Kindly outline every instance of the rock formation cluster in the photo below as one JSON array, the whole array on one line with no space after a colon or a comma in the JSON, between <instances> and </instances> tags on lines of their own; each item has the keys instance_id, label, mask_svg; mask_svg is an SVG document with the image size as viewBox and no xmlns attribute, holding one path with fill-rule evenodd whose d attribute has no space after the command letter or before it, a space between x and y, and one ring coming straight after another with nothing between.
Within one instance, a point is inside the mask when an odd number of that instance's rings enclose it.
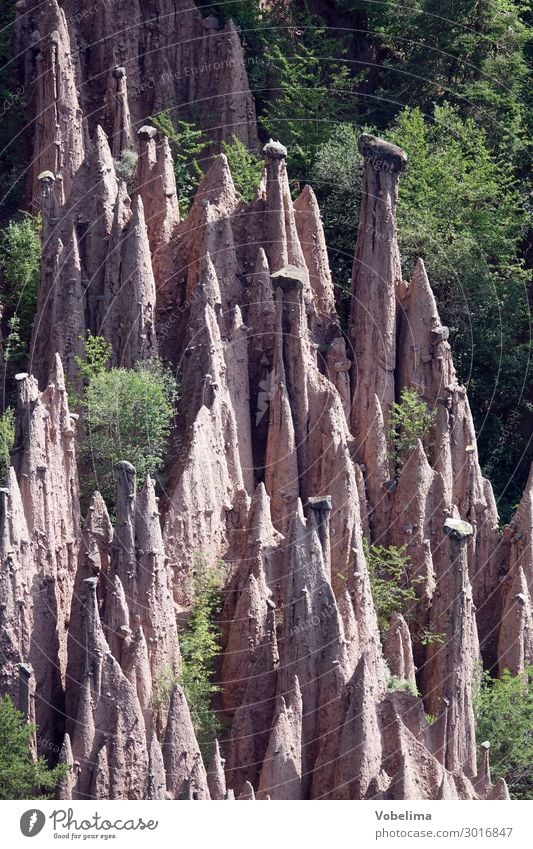
<instances>
[{"instance_id":1,"label":"rock formation cluster","mask_svg":"<svg viewBox=\"0 0 533 849\"><path fill-rule=\"evenodd\" d=\"M187 110L196 103L206 127L214 111L213 154L219 141L235 133L251 148L258 146L253 109L238 33L180 2L18 3L17 37L28 80L34 80L35 147L31 188L43 216L42 271L29 374L20 374L14 463L0 497L0 609L1 687L39 728L38 751L47 756L55 749L71 768L59 791L63 799L507 799L505 782L491 784L487 751L475 742L472 684L482 656L489 668L519 672L533 661L533 475L513 522L501 534L491 484L482 477L467 394L456 378L450 349L422 259L408 282L403 281L395 229L398 183L407 160L403 150L368 135L361 138L365 185L354 260L352 310L347 334L341 330L318 205L310 185L292 201L283 144L271 140L264 148L265 169L256 199L246 204L236 191L225 155L214 155L184 221L180 217L169 145L146 119L170 100ZM182 374L177 433L168 454L169 488L159 499L152 480L137 481L135 469L124 461L115 468L117 495L113 522L97 492L83 521L79 511L76 416L70 414L65 380L77 385L76 361L87 329L110 340L115 364L127 367L158 354ZM190 604L189 578L197 555L226 564L218 676L223 732L204 766L180 677L177 614ZM397 613L381 643L364 543L405 547L417 596L413 622ZM434 413L434 428L400 466L391 455L391 411L403 388L412 388ZM140 154L132 187L118 182L113 159L132 147ZM158 697L161 681L170 671L176 680L166 700Z\"/></svg>"}]
</instances>

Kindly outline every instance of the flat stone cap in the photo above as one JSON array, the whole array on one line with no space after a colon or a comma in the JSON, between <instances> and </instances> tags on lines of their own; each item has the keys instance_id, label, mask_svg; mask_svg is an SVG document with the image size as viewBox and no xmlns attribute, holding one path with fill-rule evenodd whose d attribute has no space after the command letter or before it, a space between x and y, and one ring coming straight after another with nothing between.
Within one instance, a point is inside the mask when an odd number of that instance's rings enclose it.
<instances>
[{"instance_id":1,"label":"flat stone cap","mask_svg":"<svg viewBox=\"0 0 533 849\"><path fill-rule=\"evenodd\" d=\"M287 148L278 141L270 139L268 143L264 146L263 151L266 156L273 159L284 159L288 156Z\"/></svg>"},{"instance_id":2,"label":"flat stone cap","mask_svg":"<svg viewBox=\"0 0 533 849\"><path fill-rule=\"evenodd\" d=\"M460 519L448 518L445 523L443 529L446 534L456 539L465 539L473 535L473 528L469 523Z\"/></svg>"},{"instance_id":3,"label":"flat stone cap","mask_svg":"<svg viewBox=\"0 0 533 849\"><path fill-rule=\"evenodd\" d=\"M127 461L119 461L114 465L114 469L118 471L123 470L128 473L132 473L135 474L136 472L135 468L132 464Z\"/></svg>"},{"instance_id":4,"label":"flat stone cap","mask_svg":"<svg viewBox=\"0 0 533 849\"><path fill-rule=\"evenodd\" d=\"M54 182L56 178L54 174L54 173L49 170L45 170L38 175L37 179L40 181L50 182Z\"/></svg>"},{"instance_id":5,"label":"flat stone cap","mask_svg":"<svg viewBox=\"0 0 533 849\"><path fill-rule=\"evenodd\" d=\"M279 285L284 290L292 289L296 288L301 289L306 281L306 272L292 265L288 265L271 275L271 281L275 284Z\"/></svg>"},{"instance_id":6,"label":"flat stone cap","mask_svg":"<svg viewBox=\"0 0 533 849\"><path fill-rule=\"evenodd\" d=\"M156 138L158 131L155 127L148 125L144 125L138 130L137 135L141 138L149 138L147 139Z\"/></svg>"},{"instance_id":7,"label":"flat stone cap","mask_svg":"<svg viewBox=\"0 0 533 849\"><path fill-rule=\"evenodd\" d=\"M307 502L309 507L314 510L320 511L325 510L331 511L332 507L332 501L331 496L327 495L328 496L323 496L309 497Z\"/></svg>"},{"instance_id":8,"label":"flat stone cap","mask_svg":"<svg viewBox=\"0 0 533 849\"><path fill-rule=\"evenodd\" d=\"M125 77L126 77L126 71L125 67L121 66L118 66L113 69L113 77L116 79L121 79Z\"/></svg>"},{"instance_id":9,"label":"flat stone cap","mask_svg":"<svg viewBox=\"0 0 533 849\"><path fill-rule=\"evenodd\" d=\"M483 741L480 745L480 747L486 750L489 750L491 745L489 741L487 740L485 741Z\"/></svg>"},{"instance_id":10,"label":"flat stone cap","mask_svg":"<svg viewBox=\"0 0 533 849\"><path fill-rule=\"evenodd\" d=\"M83 582L92 592L92 590L96 590L96 587L98 582L98 578L96 577L91 577L83 580Z\"/></svg>"},{"instance_id":11,"label":"flat stone cap","mask_svg":"<svg viewBox=\"0 0 533 849\"><path fill-rule=\"evenodd\" d=\"M377 170L400 172L405 169L407 162L407 154L398 146L369 134L363 134L359 137L358 144L359 151L368 163Z\"/></svg>"}]
</instances>

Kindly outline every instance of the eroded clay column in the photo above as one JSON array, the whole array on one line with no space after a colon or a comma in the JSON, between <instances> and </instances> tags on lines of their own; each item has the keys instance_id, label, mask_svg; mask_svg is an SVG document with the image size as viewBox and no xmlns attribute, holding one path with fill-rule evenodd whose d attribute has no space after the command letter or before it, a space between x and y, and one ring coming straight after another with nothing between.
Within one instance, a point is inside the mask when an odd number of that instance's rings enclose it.
<instances>
[{"instance_id":1,"label":"eroded clay column","mask_svg":"<svg viewBox=\"0 0 533 849\"><path fill-rule=\"evenodd\" d=\"M385 429L388 428L390 410L394 400L394 373L396 358L396 292L402 278L397 239L396 211L399 175L405 168L407 156L399 147L364 133L359 140L359 149L364 158L364 178L359 226L353 267L350 336L354 360L352 379L353 388L352 427L359 444L363 462L367 463L366 451L368 431L376 425L372 420L371 411L374 395L378 397L382 410Z\"/></svg>"}]
</instances>

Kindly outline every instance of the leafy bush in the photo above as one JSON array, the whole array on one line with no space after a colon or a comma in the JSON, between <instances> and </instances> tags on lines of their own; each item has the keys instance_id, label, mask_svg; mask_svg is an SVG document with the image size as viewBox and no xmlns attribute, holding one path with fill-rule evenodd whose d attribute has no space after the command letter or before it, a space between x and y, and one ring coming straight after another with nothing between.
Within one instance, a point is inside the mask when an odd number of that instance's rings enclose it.
<instances>
[{"instance_id":1,"label":"leafy bush","mask_svg":"<svg viewBox=\"0 0 533 849\"><path fill-rule=\"evenodd\" d=\"M197 556L194 563L191 584L193 599L190 614L185 628L179 637L182 662L180 681L185 693L191 714L192 721L204 760L208 758L212 742L220 727L219 721L212 707L212 697L220 689L213 681L215 659L220 652L219 641L219 628L216 621L221 605L221 596L220 592L223 576L222 568L210 566L202 556Z\"/></svg>"},{"instance_id":2,"label":"leafy bush","mask_svg":"<svg viewBox=\"0 0 533 849\"><path fill-rule=\"evenodd\" d=\"M181 217L186 216L203 173L199 163L200 154L207 148L209 143L205 138L202 130L198 129L193 123L173 117L167 109L150 118L153 125L162 133L167 136L173 155L174 167L180 212Z\"/></svg>"},{"instance_id":3,"label":"leafy bush","mask_svg":"<svg viewBox=\"0 0 533 849\"><path fill-rule=\"evenodd\" d=\"M0 267L3 279L3 301L10 330L16 330L16 339L13 335L9 349L9 359L17 361L25 357L28 349L36 307L40 269L41 244L40 239L41 217L24 213L20 219L10 221L0 234Z\"/></svg>"},{"instance_id":4,"label":"leafy bush","mask_svg":"<svg viewBox=\"0 0 533 849\"><path fill-rule=\"evenodd\" d=\"M387 687L389 691L403 690L410 693L414 696L418 696L418 690L416 684L412 681L406 679L402 679L397 676L389 674L386 680Z\"/></svg>"},{"instance_id":5,"label":"leafy bush","mask_svg":"<svg viewBox=\"0 0 533 849\"><path fill-rule=\"evenodd\" d=\"M348 306L351 297L353 256L356 236L356 230L361 198L362 162L357 146L360 131L355 125L343 123L335 127L326 141L318 147L309 178L316 192L321 211L334 283L340 288L340 296L345 295Z\"/></svg>"},{"instance_id":6,"label":"leafy bush","mask_svg":"<svg viewBox=\"0 0 533 849\"><path fill-rule=\"evenodd\" d=\"M355 85L348 68L329 59L332 55L330 41L324 37L324 30L314 26L306 31L307 41L312 40L309 45L287 33L280 35L279 41L268 46L266 55L270 68L273 97L268 102L259 120L272 138L280 139L288 148L288 169L292 180L309 180L313 163L318 149L331 135L331 126L348 119L353 112L353 101L351 95Z\"/></svg>"},{"instance_id":7,"label":"leafy bush","mask_svg":"<svg viewBox=\"0 0 533 849\"><path fill-rule=\"evenodd\" d=\"M11 451L13 447L15 437L14 416L14 412L12 408L8 408L0 418L0 485L4 485L5 481L11 462Z\"/></svg>"},{"instance_id":8,"label":"leafy bush","mask_svg":"<svg viewBox=\"0 0 533 849\"><path fill-rule=\"evenodd\" d=\"M369 544L365 538L363 544L370 580L371 590L381 635L385 635L389 627L391 619L394 613L400 613L407 616L416 598L416 593L408 571L410 559L405 546L398 548L394 546L387 547Z\"/></svg>"},{"instance_id":9,"label":"leafy bush","mask_svg":"<svg viewBox=\"0 0 533 849\"><path fill-rule=\"evenodd\" d=\"M56 786L69 769L67 765L59 765L49 770L43 756L35 761L31 758L29 746L32 737L36 730L35 726L26 723L23 714L16 709L10 697L6 695L0 699L0 800L37 799L52 798Z\"/></svg>"},{"instance_id":10,"label":"leafy bush","mask_svg":"<svg viewBox=\"0 0 533 849\"><path fill-rule=\"evenodd\" d=\"M105 371L111 357L112 351L112 345L106 341L104 337L92 334L91 331L87 331L84 347L84 357L75 357L75 362L79 370L82 379L86 385L94 378Z\"/></svg>"},{"instance_id":11,"label":"leafy bush","mask_svg":"<svg viewBox=\"0 0 533 849\"><path fill-rule=\"evenodd\" d=\"M14 214L23 203L25 180L28 164L31 160L32 133L23 131L27 128L26 97L26 90L20 79L20 67L15 55L14 23L17 12L15 4L8 0L0 0L0 18L2 24L0 35L0 150L2 154L0 158L0 207L2 221L8 215Z\"/></svg>"},{"instance_id":12,"label":"leafy bush","mask_svg":"<svg viewBox=\"0 0 533 849\"><path fill-rule=\"evenodd\" d=\"M391 414L389 438L393 446L393 459L400 465L404 463L415 449L418 439L423 440L431 430L435 422L436 413L429 410L427 406L418 396L415 390L410 388L404 388L401 393L400 402L393 404Z\"/></svg>"},{"instance_id":13,"label":"leafy bush","mask_svg":"<svg viewBox=\"0 0 533 849\"><path fill-rule=\"evenodd\" d=\"M114 465L123 459L134 465L140 480L147 474L154 474L162 466L166 440L170 432L173 416L173 404L178 392L173 376L156 360L140 362L134 370L116 368L109 371L96 371L90 378L84 393L83 404L85 431L81 445L81 458L92 471L85 483L88 495L98 488L111 510L114 503Z\"/></svg>"},{"instance_id":14,"label":"leafy bush","mask_svg":"<svg viewBox=\"0 0 533 849\"><path fill-rule=\"evenodd\" d=\"M506 669L500 679L492 679L487 672L483 673L479 685L474 692L474 707L477 724L476 736L479 742L490 741L490 758L492 779L504 778L509 786L510 795L517 799L533 799L533 738L531 718L533 714L533 666L522 675L514 676Z\"/></svg>"},{"instance_id":15,"label":"leafy bush","mask_svg":"<svg viewBox=\"0 0 533 849\"><path fill-rule=\"evenodd\" d=\"M126 149L122 151L119 159L114 160L115 173L118 181L126 183L129 191L133 190L133 180L137 166L138 159L138 155L136 151L131 149Z\"/></svg>"},{"instance_id":16,"label":"leafy bush","mask_svg":"<svg viewBox=\"0 0 533 849\"><path fill-rule=\"evenodd\" d=\"M223 150L227 157L232 176L237 190L245 201L249 202L255 199L259 185L264 165L262 161L258 160L256 156L249 152L243 142L233 134L231 144L224 142L222 144Z\"/></svg>"},{"instance_id":17,"label":"leafy bush","mask_svg":"<svg viewBox=\"0 0 533 849\"><path fill-rule=\"evenodd\" d=\"M168 708L174 687L177 682L178 677L173 667L169 665L162 669L154 681L152 693L152 708L157 715L161 708Z\"/></svg>"},{"instance_id":18,"label":"leafy bush","mask_svg":"<svg viewBox=\"0 0 533 849\"><path fill-rule=\"evenodd\" d=\"M494 483L497 496L505 494L500 507L504 512L519 499L530 467L523 462L524 440L530 410L526 389L531 371L530 346L530 307L528 301L528 275L518 254L526 232L528 215L509 161L493 156L485 133L473 119L462 119L457 110L445 104L434 109L433 120L427 120L418 108L404 109L388 136L408 152L409 166L399 183L398 230L404 275L409 276L419 255L424 259L443 322L449 326L454 359L460 379L467 384L479 436L478 441L482 464Z\"/></svg>"}]
</instances>

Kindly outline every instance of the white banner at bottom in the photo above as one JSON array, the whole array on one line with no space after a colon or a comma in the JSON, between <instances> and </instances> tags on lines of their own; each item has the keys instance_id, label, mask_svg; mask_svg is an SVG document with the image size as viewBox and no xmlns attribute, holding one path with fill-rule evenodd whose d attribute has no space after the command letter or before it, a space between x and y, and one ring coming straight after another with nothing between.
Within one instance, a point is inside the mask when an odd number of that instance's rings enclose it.
<instances>
[{"instance_id":1,"label":"white banner at bottom","mask_svg":"<svg viewBox=\"0 0 533 849\"><path fill-rule=\"evenodd\" d=\"M344 849L367 847L406 847L410 849L438 847L521 847L532 845L531 825L533 802L478 802L456 801L422 802L272 802L249 805L238 805L221 802L135 802L117 801L47 802L7 801L0 803L0 813L2 821L1 845L7 849L32 846L36 849L76 844L122 848L156 846L161 848L210 846L222 849L277 849L290 842L303 847L329 849L341 840Z\"/></svg>"}]
</instances>

